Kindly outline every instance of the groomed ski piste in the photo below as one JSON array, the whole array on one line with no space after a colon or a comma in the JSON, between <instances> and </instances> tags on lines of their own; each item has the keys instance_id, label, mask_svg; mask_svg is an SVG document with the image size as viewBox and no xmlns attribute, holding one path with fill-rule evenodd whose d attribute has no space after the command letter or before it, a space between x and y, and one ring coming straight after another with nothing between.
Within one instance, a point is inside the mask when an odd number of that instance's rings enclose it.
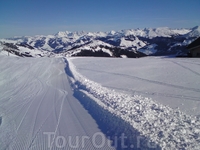
<instances>
[{"instance_id":1,"label":"groomed ski piste","mask_svg":"<svg viewBox=\"0 0 200 150\"><path fill-rule=\"evenodd\" d=\"M106 138L104 133L102 133L95 121L73 95L72 89L69 83L68 77L65 72L66 63L64 58L50 58L46 57L42 58L25 58L8 56L0 56L0 150L65 150L96 149L109 150L114 149L111 144L110 140Z\"/></svg>"},{"instance_id":2,"label":"groomed ski piste","mask_svg":"<svg viewBox=\"0 0 200 150\"><path fill-rule=\"evenodd\" d=\"M200 117L187 114L178 109L173 109L150 98L121 92L114 89L105 87L91 80L84 76L77 70L72 58L27 58L11 57L5 56L0 56L0 149L5 150L40 150L49 149L53 150L62 149L126 149L147 149L162 149L170 150L175 149L196 150L200 149ZM200 92L200 89L196 88L196 92ZM112 144L108 144L110 140Z\"/></svg>"}]
</instances>

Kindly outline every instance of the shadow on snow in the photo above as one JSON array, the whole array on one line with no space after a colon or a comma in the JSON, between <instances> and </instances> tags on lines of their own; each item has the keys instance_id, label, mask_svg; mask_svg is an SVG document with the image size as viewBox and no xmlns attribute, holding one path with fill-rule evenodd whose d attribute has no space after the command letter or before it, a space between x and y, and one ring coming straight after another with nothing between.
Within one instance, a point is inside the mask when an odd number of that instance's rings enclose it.
<instances>
[{"instance_id":1,"label":"shadow on snow","mask_svg":"<svg viewBox=\"0 0 200 150\"><path fill-rule=\"evenodd\" d=\"M123 119L116 115L103 108L99 105L91 98L81 91L82 90L87 91L86 87L79 82L77 80L75 83L71 83L72 88L73 86L74 92L74 97L78 99L83 106L89 113L97 123L99 127L100 130L105 134L107 138L111 140L113 144L112 146L119 150L125 149L130 150L162 150L159 146L149 141L151 140L143 136L127 122L123 120ZM65 61L66 65L65 71L68 76L73 77L73 75L69 68L69 66L67 60Z\"/></svg>"}]
</instances>

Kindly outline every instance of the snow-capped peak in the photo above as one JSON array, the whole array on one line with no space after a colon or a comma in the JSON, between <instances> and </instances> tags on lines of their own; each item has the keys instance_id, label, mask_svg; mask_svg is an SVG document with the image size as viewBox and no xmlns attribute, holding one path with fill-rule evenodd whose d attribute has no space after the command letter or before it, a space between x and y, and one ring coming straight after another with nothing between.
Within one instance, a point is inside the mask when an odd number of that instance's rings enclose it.
<instances>
[{"instance_id":1,"label":"snow-capped peak","mask_svg":"<svg viewBox=\"0 0 200 150\"><path fill-rule=\"evenodd\" d=\"M199 37L200 35L200 26L195 26L197 27L192 28L191 32L190 32L185 36L192 37Z\"/></svg>"},{"instance_id":2,"label":"snow-capped peak","mask_svg":"<svg viewBox=\"0 0 200 150\"><path fill-rule=\"evenodd\" d=\"M83 36L84 35L88 33L84 31L79 32L77 31L78 32L65 31L63 32L61 31L56 34L54 35L57 37L70 37L79 36Z\"/></svg>"},{"instance_id":3,"label":"snow-capped peak","mask_svg":"<svg viewBox=\"0 0 200 150\"><path fill-rule=\"evenodd\" d=\"M150 49L154 48L156 53L157 52L160 54L169 54L166 51L177 55L177 51L183 51L189 42L190 42L194 39L200 36L200 25L190 29L185 28L177 29L172 29L168 27L150 28L138 29L140 28L134 29L129 29L117 31L103 32L87 32L83 31L79 32L63 31L56 33L58 34L45 36L43 35L38 35L31 37L30 36L18 37L7 39L1 39L0 41L10 43L26 43L33 47L34 47L40 50L51 51L58 53L65 52L69 50L80 49L92 49L89 47L93 47L93 49L100 47L100 50L104 46L119 48L124 50L135 51ZM103 45L101 47L99 45Z\"/></svg>"},{"instance_id":4,"label":"snow-capped peak","mask_svg":"<svg viewBox=\"0 0 200 150\"><path fill-rule=\"evenodd\" d=\"M117 32L113 30L109 32L108 35L113 35Z\"/></svg>"},{"instance_id":5,"label":"snow-capped peak","mask_svg":"<svg viewBox=\"0 0 200 150\"><path fill-rule=\"evenodd\" d=\"M61 31L57 33L56 32L55 36L60 37L64 37L68 34L66 32L68 31L64 32L61 32Z\"/></svg>"}]
</instances>

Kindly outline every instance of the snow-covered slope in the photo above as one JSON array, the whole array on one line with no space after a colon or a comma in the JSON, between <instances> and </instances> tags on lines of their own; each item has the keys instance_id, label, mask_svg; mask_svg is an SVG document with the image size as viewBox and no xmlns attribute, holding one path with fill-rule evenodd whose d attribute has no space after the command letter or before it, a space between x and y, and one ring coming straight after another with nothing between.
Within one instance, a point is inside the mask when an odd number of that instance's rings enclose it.
<instances>
[{"instance_id":1,"label":"snow-covered slope","mask_svg":"<svg viewBox=\"0 0 200 150\"><path fill-rule=\"evenodd\" d=\"M179 34L184 33L181 29L177 30L171 29L167 27L161 27L159 28L148 28L142 29L132 30L132 32L134 35L148 38L161 37L169 37Z\"/></svg>"},{"instance_id":2,"label":"snow-covered slope","mask_svg":"<svg viewBox=\"0 0 200 150\"><path fill-rule=\"evenodd\" d=\"M113 56L113 53L107 48L112 48L113 46L109 44L102 41L96 40L92 41L87 44L84 44L79 47L75 48L75 50L71 49L73 50L69 50L65 52L66 56L74 56L78 54L82 51L87 51L98 52L102 51L100 52L107 54L111 57Z\"/></svg>"},{"instance_id":3,"label":"snow-covered slope","mask_svg":"<svg viewBox=\"0 0 200 150\"><path fill-rule=\"evenodd\" d=\"M101 132L96 122L88 113L74 96L67 76L65 72L66 63L64 58L17 58L5 56L0 56L0 114L0 150L69 150L78 149L93 150L97 149L106 150L114 150L109 143L110 140L105 137L104 133ZM101 143L102 139L106 142L102 145L97 144Z\"/></svg>"},{"instance_id":4,"label":"snow-covered slope","mask_svg":"<svg viewBox=\"0 0 200 150\"><path fill-rule=\"evenodd\" d=\"M199 37L200 35L200 26L195 26L197 27L192 28L191 32L188 33L184 36L189 37Z\"/></svg>"},{"instance_id":5,"label":"snow-covered slope","mask_svg":"<svg viewBox=\"0 0 200 150\"><path fill-rule=\"evenodd\" d=\"M0 42L0 52L2 53L6 53L6 55L10 55L10 54L19 56L24 57L37 57L50 56L52 53L35 48L25 43L20 43L14 42L10 43Z\"/></svg>"},{"instance_id":6,"label":"snow-covered slope","mask_svg":"<svg viewBox=\"0 0 200 150\"><path fill-rule=\"evenodd\" d=\"M114 59L100 58L96 59L92 58L70 58L70 69L74 75L76 87L89 95L95 102L106 110L128 122L131 126L153 142L157 144L152 147L148 145L149 150L153 148L168 150L200 150L200 99L199 101L200 93L199 82L200 70L196 67L200 65L200 61L191 59L178 59L159 57L145 57L147 58L135 59ZM115 128L115 118L111 121L113 124L113 128ZM88 107L92 107L90 102L85 102ZM135 135L131 134L126 135L130 138ZM122 126L122 128L128 129L128 126ZM103 116L107 117L105 110ZM95 112L97 106L94 109Z\"/></svg>"},{"instance_id":7,"label":"snow-covered slope","mask_svg":"<svg viewBox=\"0 0 200 150\"><path fill-rule=\"evenodd\" d=\"M67 31L63 32L59 32L55 35L39 36L39 35L32 37L26 36L22 37L18 37L7 39L1 39L0 41L10 43L25 43L30 45L35 48L46 51L51 51L57 53L64 53L68 51L74 50L76 52L69 52L73 54L81 51L82 50L87 50L94 51L94 47L88 44L95 43L98 45L103 45L104 47L109 46L135 52L137 51L144 52L149 55L158 55L177 54L182 52L187 53L186 44L188 44L200 35L200 26L195 27L190 29L183 29L185 28L177 29L171 29L167 27L154 28L136 29L123 30L119 31L101 32L71 32ZM152 45L156 45L153 51L149 53L149 50ZM98 51L100 47L96 46L96 51ZM109 52L106 54L111 55L111 53ZM69 55L69 53L66 54Z\"/></svg>"},{"instance_id":8,"label":"snow-covered slope","mask_svg":"<svg viewBox=\"0 0 200 150\"><path fill-rule=\"evenodd\" d=\"M200 106L199 95L200 91L199 84L200 71L198 67L200 65L200 61L196 59L178 59L162 57L149 57L138 59L76 58L28 58L0 56L0 149L4 149L25 150L30 149L34 150L53 149L55 150L81 149L93 150L98 149L115 149L119 150L124 149L132 150L130 149L159 150L163 149L170 150L200 150L200 123L199 110ZM112 140L112 146L109 144Z\"/></svg>"}]
</instances>

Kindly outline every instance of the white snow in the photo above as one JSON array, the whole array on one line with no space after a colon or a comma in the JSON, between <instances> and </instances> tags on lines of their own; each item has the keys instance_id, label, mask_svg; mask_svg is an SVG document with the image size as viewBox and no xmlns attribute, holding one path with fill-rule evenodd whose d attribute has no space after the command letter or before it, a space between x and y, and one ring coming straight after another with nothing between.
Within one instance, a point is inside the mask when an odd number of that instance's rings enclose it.
<instances>
[{"instance_id":1,"label":"white snow","mask_svg":"<svg viewBox=\"0 0 200 150\"><path fill-rule=\"evenodd\" d=\"M129 48L136 49L148 55L156 53L156 44L149 45L147 41L141 41L139 37L147 38L162 37L169 37L180 35L181 38L186 37L183 43L174 43L171 48L178 45L188 45L193 40L200 35L200 27L198 26L191 29L171 29L167 27L123 30L119 31L101 32L73 32L67 31L45 36L39 35L32 37L27 36L23 37L16 37L8 39L0 39L0 149L18 150L59 149L55 144L57 137L79 136L83 137L85 136L92 137L95 133L100 132L105 137L110 129L103 133L97 120L89 110L85 110L81 101L85 101L88 107L98 113L97 117L105 127L110 126L115 129L116 126L124 131L131 127L130 136L136 130L140 135L145 137L156 144L163 149L170 150L180 149L187 150L200 150L200 60L191 58L148 57L137 59L93 58L63 58L63 55L69 56L85 50L102 51L107 53L112 57L112 53L106 46L109 48L116 44L107 44L114 42L122 48ZM9 53L3 50L2 42L18 44L24 42L34 47L37 42L40 48L31 50L22 46L17 46L21 53L29 54L35 57L40 56L51 56L50 51L55 50L48 44L52 42L56 49L62 48L67 51L76 46L74 51L58 54L53 54L56 58L22 58L12 54L7 55ZM85 149L96 149L91 140L87 140ZM52 141L49 146L47 135L43 134L48 132L53 132ZM70 149L69 143L62 149ZM106 145L102 149L111 149ZM82 96L74 98L77 93ZM114 135L121 131L116 130ZM126 58L125 54L120 57ZM73 75L70 75L70 70ZM121 119L124 124L121 124Z\"/></svg>"},{"instance_id":2,"label":"white snow","mask_svg":"<svg viewBox=\"0 0 200 150\"><path fill-rule=\"evenodd\" d=\"M66 150L73 149L75 144L76 149L90 149L94 150L97 149L98 143L101 142L102 138L106 140L105 135L100 130L94 119L93 119L74 96L68 80L68 77L65 72L66 63L64 58L20 58L4 56L0 56L0 149L5 150L29 150L27 149L36 150L61 150L59 149ZM114 149L109 147L106 143L99 148L103 150L108 149ZM98 132L101 136L94 137ZM80 141L84 138L85 141ZM77 136L78 140L75 140Z\"/></svg>"},{"instance_id":3,"label":"white snow","mask_svg":"<svg viewBox=\"0 0 200 150\"><path fill-rule=\"evenodd\" d=\"M144 58L135 59L99 58L71 58L73 63L76 67L77 71L87 78L100 84L103 86L113 88L120 91L130 94L136 94L145 96L152 98L162 104L167 105L173 108L179 107L184 112L191 115L200 115L200 103L199 99L200 81L199 82L200 71L198 67L200 64L200 60L193 58L176 58L154 57L148 57Z\"/></svg>"},{"instance_id":4,"label":"white snow","mask_svg":"<svg viewBox=\"0 0 200 150\"><path fill-rule=\"evenodd\" d=\"M70 55L75 54L81 51L82 50L89 50L96 51L100 51L100 50L110 55L111 56L113 56L112 52L108 49L104 48L105 46L110 47L112 47L112 45L106 43L98 40L94 40L96 41L93 41L85 45L80 47L81 48L76 48L75 50L71 51L67 51L66 54L68 56L72 56ZM100 46L104 46L103 48Z\"/></svg>"},{"instance_id":5,"label":"white snow","mask_svg":"<svg viewBox=\"0 0 200 150\"><path fill-rule=\"evenodd\" d=\"M188 33L191 32L191 29L173 29L174 32L178 34L183 35Z\"/></svg>"},{"instance_id":6,"label":"white snow","mask_svg":"<svg viewBox=\"0 0 200 150\"><path fill-rule=\"evenodd\" d=\"M110 50L103 48L101 49L99 50L101 50L106 53L107 53L111 56L113 56L113 54Z\"/></svg>"},{"instance_id":7,"label":"white snow","mask_svg":"<svg viewBox=\"0 0 200 150\"><path fill-rule=\"evenodd\" d=\"M93 96L98 104L105 109L120 117L124 120L129 123L143 135L149 138L163 149L200 149L200 120L199 116L200 108L200 102L199 98L200 88L199 89L200 82L199 78L200 74L198 67L200 63L199 59L179 59L159 57L158 58L152 57L147 58L137 59L118 59L96 58L86 58L70 59L70 69L72 70L75 79L85 86L85 92Z\"/></svg>"},{"instance_id":8,"label":"white snow","mask_svg":"<svg viewBox=\"0 0 200 150\"><path fill-rule=\"evenodd\" d=\"M19 46L17 46L20 52L22 53L26 53L32 55L34 57L40 57L38 55L44 56L43 55L46 53L41 51L41 50L36 49L32 49L32 50L28 48Z\"/></svg>"},{"instance_id":9,"label":"white snow","mask_svg":"<svg viewBox=\"0 0 200 150\"><path fill-rule=\"evenodd\" d=\"M16 44L18 41L10 39L0 39L0 42L11 43L12 43Z\"/></svg>"},{"instance_id":10,"label":"white snow","mask_svg":"<svg viewBox=\"0 0 200 150\"><path fill-rule=\"evenodd\" d=\"M133 47L137 47L138 49L144 47L147 43L143 42L143 41L138 39L138 37L150 38L161 37L170 37L179 35L184 36L187 38L194 37L198 37L200 34L200 27L198 26L191 29L184 28L178 29L173 29L166 27L153 28L137 29L132 29L116 31L104 32L87 32L83 31L79 32L69 32L71 31L58 32L57 34L44 36L45 35L39 35L32 37L28 36L20 37L16 37L8 39L0 39L0 41L3 41L9 43L15 43L24 42L34 47L36 43L40 45L39 47L43 49L43 50L52 51L53 51L55 47L57 49L62 48L66 50L70 50L73 47L80 46L86 44L91 41L95 41L96 39L101 37L106 38L110 41L116 42L121 41L120 46L124 47L125 48ZM127 36L131 36L136 38L132 40L134 41L126 40ZM55 44L52 43L52 39L53 41ZM104 45L106 42L105 40ZM54 46L50 45L53 44ZM134 48L131 49L135 50Z\"/></svg>"},{"instance_id":11,"label":"white snow","mask_svg":"<svg viewBox=\"0 0 200 150\"><path fill-rule=\"evenodd\" d=\"M130 135L133 135L135 130L142 136L157 144L162 149L185 149L200 150L200 143L200 72L199 68L200 64L200 60L195 58L148 57L136 59L100 58L63 58L62 54L54 56L58 58L30 58L8 57L6 52L2 51L3 47L0 44L0 149L14 149L18 150L36 149L48 149L47 132L54 132L49 149L60 149L55 146L57 137L79 136L83 137L85 136L92 137L95 133L100 132L105 139L105 134L100 131L98 121L90 116L92 112L85 110L79 101L84 101L90 109L94 110L101 123L110 122L102 125L115 128L116 126L124 131L131 128ZM95 40L95 41L85 45L81 48L87 49L102 50L112 55L109 50L100 47L100 45L112 46L101 41ZM82 35L97 36L93 33L77 32L76 33L66 32L56 36L72 36L72 41ZM173 31L168 32L167 27L161 30L167 31L160 33L161 29L152 30L148 34L152 36L170 36ZM139 45L136 37L136 41L128 41L123 37L117 36L116 39L121 39L121 46ZM22 53L29 52L33 55L43 54L39 49L31 50L25 47L17 46ZM146 46L147 48L142 51L148 53L154 53L157 45L154 44ZM91 140L87 140L87 145L85 149L96 149ZM126 35L132 34L132 30L116 32L109 33L121 35L122 32L126 32ZM37 40L45 39L47 43L52 36L44 37L37 36ZM68 142L63 149L71 149ZM71 51L72 54L82 50L77 47L76 51ZM106 144L102 149L110 149ZM119 120L124 121L123 126ZM114 134L120 132L118 129ZM77 92L80 96L76 97ZM139 32L138 28L138 34L144 34ZM98 35L104 35L99 32ZM185 43L190 42L187 39ZM198 27L193 30L197 31ZM143 42L143 46L147 45Z\"/></svg>"},{"instance_id":12,"label":"white snow","mask_svg":"<svg viewBox=\"0 0 200 150\"><path fill-rule=\"evenodd\" d=\"M200 35L200 26L197 26L191 29L193 30L184 36L186 37L199 37Z\"/></svg>"},{"instance_id":13,"label":"white snow","mask_svg":"<svg viewBox=\"0 0 200 150\"><path fill-rule=\"evenodd\" d=\"M171 29L167 27L160 27L156 28L152 28L138 29L123 30L122 29L121 34L127 35L125 36L132 35L137 36L150 38L159 37L171 37L173 35L180 34L178 35L183 35L188 33L192 31L191 29Z\"/></svg>"},{"instance_id":14,"label":"white snow","mask_svg":"<svg viewBox=\"0 0 200 150\"><path fill-rule=\"evenodd\" d=\"M121 40L120 45L121 47L125 47L125 48L134 46L138 49L145 46L146 44L138 39L136 36L134 41L129 41L124 38L119 39Z\"/></svg>"}]
</instances>

